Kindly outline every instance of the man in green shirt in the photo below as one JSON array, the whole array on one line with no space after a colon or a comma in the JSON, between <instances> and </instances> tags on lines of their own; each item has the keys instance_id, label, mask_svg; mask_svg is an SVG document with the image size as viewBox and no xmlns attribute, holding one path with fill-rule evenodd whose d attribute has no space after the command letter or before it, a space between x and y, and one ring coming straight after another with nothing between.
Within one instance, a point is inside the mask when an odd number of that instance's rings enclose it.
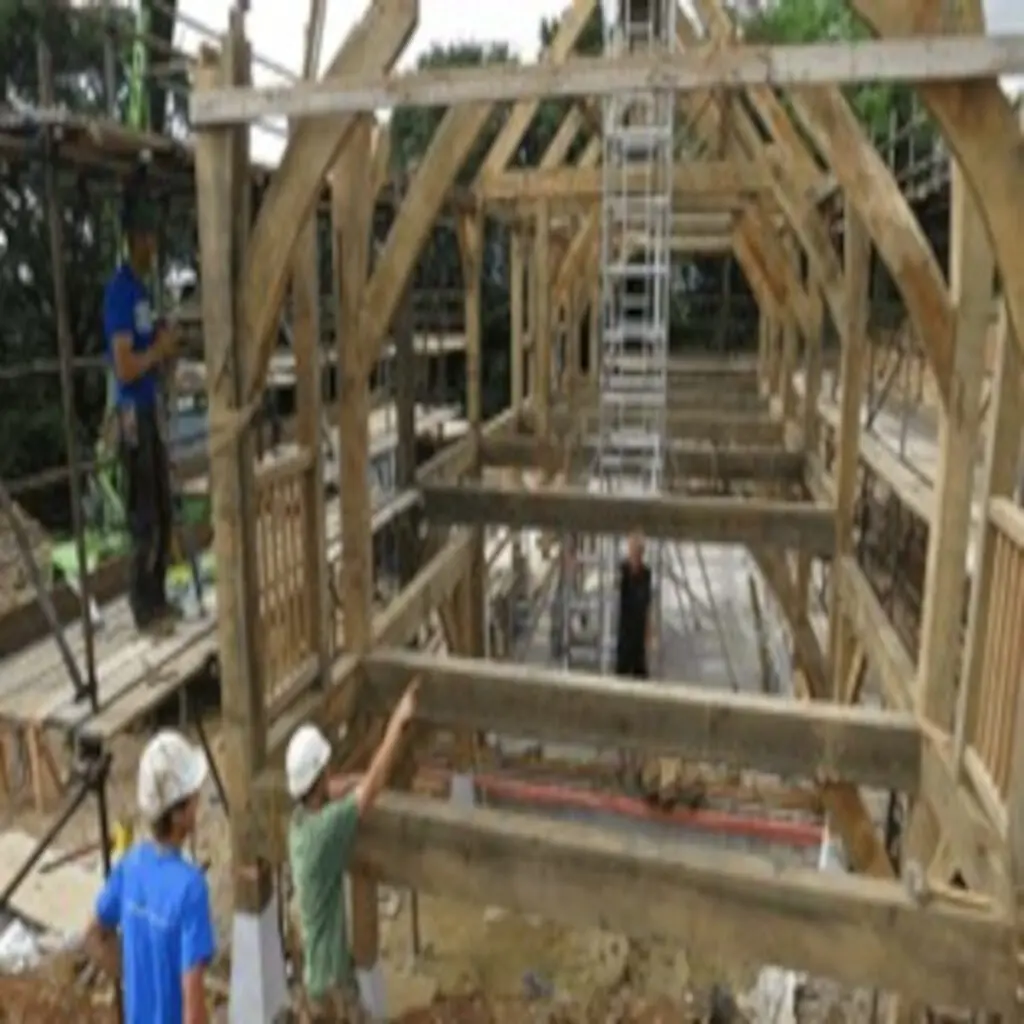
<instances>
[{"instance_id":1,"label":"man in green shirt","mask_svg":"<svg viewBox=\"0 0 1024 1024\"><path fill-rule=\"evenodd\" d=\"M289 791L296 804L289 828L289 855L304 953L304 985L312 1024L331 1021L360 1024L365 1018L359 1004L348 941L344 880L351 858L360 819L373 805L386 782L397 753L403 731L416 712L416 683L407 689L391 717L383 739L365 775L354 786L350 779L332 778L328 772L332 746L316 726L308 724L299 727L290 739L286 754L286 771Z\"/></svg>"}]
</instances>

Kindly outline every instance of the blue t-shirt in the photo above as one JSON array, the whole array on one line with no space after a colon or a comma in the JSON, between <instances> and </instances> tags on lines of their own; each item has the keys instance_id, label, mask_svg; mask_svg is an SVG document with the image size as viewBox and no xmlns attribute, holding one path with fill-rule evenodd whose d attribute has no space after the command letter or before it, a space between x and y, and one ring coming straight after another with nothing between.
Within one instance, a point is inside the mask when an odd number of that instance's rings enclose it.
<instances>
[{"instance_id":1,"label":"blue t-shirt","mask_svg":"<svg viewBox=\"0 0 1024 1024\"><path fill-rule=\"evenodd\" d=\"M117 334L131 333L134 352L143 352L150 348L156 336L150 293L146 285L126 262L121 264L106 286L103 305L105 342L107 357L113 367L113 339ZM116 403L119 408L125 405L151 406L155 403L158 391L158 376L155 370L150 371L128 384L116 379Z\"/></svg>"},{"instance_id":2,"label":"blue t-shirt","mask_svg":"<svg viewBox=\"0 0 1024 1024\"><path fill-rule=\"evenodd\" d=\"M181 1024L183 1017L182 978L188 971L210 962L216 952L207 881L201 870L178 853L147 842L136 845L115 866L97 900L96 915L102 925L111 930L120 929L121 941L125 1024Z\"/></svg>"}]
</instances>

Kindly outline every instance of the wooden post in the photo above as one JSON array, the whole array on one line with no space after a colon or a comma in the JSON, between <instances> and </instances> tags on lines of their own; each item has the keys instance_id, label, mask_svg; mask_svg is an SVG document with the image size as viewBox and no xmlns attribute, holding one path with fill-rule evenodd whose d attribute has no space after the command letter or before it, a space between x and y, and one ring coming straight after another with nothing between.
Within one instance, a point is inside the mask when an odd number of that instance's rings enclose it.
<instances>
[{"instance_id":1,"label":"wooden post","mask_svg":"<svg viewBox=\"0 0 1024 1024\"><path fill-rule=\"evenodd\" d=\"M511 383L510 406L519 411L522 407L524 392L523 367L524 360L523 343L525 323L524 318L524 243L518 231L513 231L511 237L510 288L510 379Z\"/></svg>"},{"instance_id":2,"label":"wooden post","mask_svg":"<svg viewBox=\"0 0 1024 1024\"><path fill-rule=\"evenodd\" d=\"M341 477L342 592L345 648L358 654L368 650L372 642L373 584L373 546L369 481L370 403L369 376L377 340L361 335L362 308L369 268L369 246L373 203L371 197L371 119L361 117L335 167L332 185L332 222L338 299L337 332L339 379L339 433ZM376 884L366 876L355 872L350 882L353 919L352 947L357 967L370 971L378 961L379 931Z\"/></svg>"},{"instance_id":3,"label":"wooden post","mask_svg":"<svg viewBox=\"0 0 1024 1024\"><path fill-rule=\"evenodd\" d=\"M823 296L814 279L807 277L808 304L814 315L814 325L816 329L805 340L804 377L804 401L801 432L804 450L809 455L815 454L818 442L819 412L819 404L822 376L823 352L823 339L822 334L824 318Z\"/></svg>"},{"instance_id":4,"label":"wooden post","mask_svg":"<svg viewBox=\"0 0 1024 1024\"><path fill-rule=\"evenodd\" d=\"M292 320L296 369L296 434L299 445L310 454L310 462L303 479L304 541L304 583L307 588L312 650L317 654L319 684L327 685L334 646L334 623L329 590L325 522L323 446L321 436L323 407L319 309L320 303L319 270L316 216L314 212L300 236L292 279Z\"/></svg>"},{"instance_id":5,"label":"wooden post","mask_svg":"<svg viewBox=\"0 0 1024 1024\"><path fill-rule=\"evenodd\" d=\"M955 310L955 332L952 402L940 411L938 468L935 481L933 515L929 535L920 644L914 700L918 713L945 732L953 728L964 593L967 581L966 557L970 531L986 337L991 308L995 265L984 223L957 165L953 163L951 183L950 291ZM904 855L928 870L937 851L940 835L935 814L922 799L913 805L903 845ZM920 1018L921 1006L896 999L890 1011L890 1021L909 1022Z\"/></svg>"},{"instance_id":6,"label":"wooden post","mask_svg":"<svg viewBox=\"0 0 1024 1024\"><path fill-rule=\"evenodd\" d=\"M784 426L794 421L797 410L797 396L794 379L799 351L799 328L794 316L788 313L781 325L782 337L779 390ZM799 265L799 247L797 242L790 238L785 245L786 253L793 270L793 276L796 281L800 282Z\"/></svg>"},{"instance_id":7,"label":"wooden post","mask_svg":"<svg viewBox=\"0 0 1024 1024\"><path fill-rule=\"evenodd\" d=\"M199 236L203 273L202 314L211 434L210 453L210 489L214 527L214 549L218 565L228 568L217 574L217 610L224 745L222 772L231 809L230 828L235 910L257 914L267 905L271 895L271 874L266 864L251 864L247 843L255 824L250 815L250 782L264 767L266 750L265 681L260 658L253 430L242 426L248 350L242 335L242 314L235 302L248 222L248 128L241 126L198 132L195 150ZM248 54L239 18L234 17L222 59L204 53L196 73L197 90L248 84Z\"/></svg>"},{"instance_id":8,"label":"wooden post","mask_svg":"<svg viewBox=\"0 0 1024 1024\"><path fill-rule=\"evenodd\" d=\"M804 399L801 429L801 441L806 457L817 455L819 419L819 401L822 373L822 333L824 313L822 294L816 282L809 275L806 286L808 290L808 303L813 312L815 329L805 338L804 381ZM810 603L812 556L802 551L796 559L797 570L796 577L798 598L801 604L801 614L807 617Z\"/></svg>"},{"instance_id":9,"label":"wooden post","mask_svg":"<svg viewBox=\"0 0 1024 1024\"><path fill-rule=\"evenodd\" d=\"M481 277L485 222L481 211L461 215L458 222L458 234L462 266L465 303L466 370L466 409L474 451L473 465L470 476L478 481L482 472L480 454L482 415L481 371ZM481 657L486 654L486 569L483 526L473 528L473 548L466 588L464 637L468 638L470 655Z\"/></svg>"},{"instance_id":10,"label":"wooden post","mask_svg":"<svg viewBox=\"0 0 1024 1024\"><path fill-rule=\"evenodd\" d=\"M590 293L590 317L588 341L588 378L595 383L599 382L602 311L601 280L599 276Z\"/></svg>"},{"instance_id":11,"label":"wooden post","mask_svg":"<svg viewBox=\"0 0 1024 1024\"><path fill-rule=\"evenodd\" d=\"M577 297L578 289L572 288L566 311L566 339L564 357L564 393L568 398L571 409L576 409L580 379L580 318L581 314Z\"/></svg>"},{"instance_id":12,"label":"wooden post","mask_svg":"<svg viewBox=\"0 0 1024 1024\"><path fill-rule=\"evenodd\" d=\"M759 312L758 329L758 347L757 374L760 388L763 392L767 384L769 363L769 350L770 320L766 311L762 308Z\"/></svg>"},{"instance_id":13,"label":"wooden post","mask_svg":"<svg viewBox=\"0 0 1024 1024\"><path fill-rule=\"evenodd\" d=\"M843 556L853 554L853 533L860 451L860 437L863 395L869 346L867 337L870 300L871 241L865 225L848 200L845 205L844 242L844 273L846 289L846 323L841 325L840 408L835 469L836 503L836 552L830 572L831 589L829 611L829 660L831 668L834 700L841 701L850 657L849 633L841 608L840 586Z\"/></svg>"},{"instance_id":14,"label":"wooden post","mask_svg":"<svg viewBox=\"0 0 1024 1024\"><path fill-rule=\"evenodd\" d=\"M950 291L956 311L955 327L953 403L940 411L940 447L933 516L929 539L916 694L916 706L931 722L947 732L952 724L966 577L966 557L969 538L985 348L993 294L994 259L982 218L958 167L954 163L951 186Z\"/></svg>"},{"instance_id":15,"label":"wooden post","mask_svg":"<svg viewBox=\"0 0 1024 1024\"><path fill-rule=\"evenodd\" d=\"M780 374L781 370L781 340L782 334L779 320L769 314L767 329L768 361L766 371L766 394L769 400L781 399Z\"/></svg>"},{"instance_id":16,"label":"wooden post","mask_svg":"<svg viewBox=\"0 0 1024 1024\"><path fill-rule=\"evenodd\" d=\"M396 486L399 491L415 486L416 470L416 382L419 365L429 362L426 356L418 357L415 351L412 287L410 283L395 315L392 332L395 346L394 361L396 415L397 423ZM396 526L400 580L404 586L412 579L419 567L419 550L418 517L411 511Z\"/></svg>"},{"instance_id":17,"label":"wooden post","mask_svg":"<svg viewBox=\"0 0 1024 1024\"><path fill-rule=\"evenodd\" d=\"M533 400L536 419L536 433L543 438L548 438L550 430L552 326L551 317L550 205L547 200L537 202L535 215L534 264L535 288L532 339L532 367L536 387Z\"/></svg>"}]
</instances>

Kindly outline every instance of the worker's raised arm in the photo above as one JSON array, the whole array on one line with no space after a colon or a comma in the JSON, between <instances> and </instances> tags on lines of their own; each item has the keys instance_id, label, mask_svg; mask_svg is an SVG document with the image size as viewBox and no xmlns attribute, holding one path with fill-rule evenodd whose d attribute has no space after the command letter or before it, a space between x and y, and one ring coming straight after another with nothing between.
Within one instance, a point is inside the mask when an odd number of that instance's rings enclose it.
<instances>
[{"instance_id":1,"label":"worker's raised arm","mask_svg":"<svg viewBox=\"0 0 1024 1024\"><path fill-rule=\"evenodd\" d=\"M181 934L180 964L182 991L183 1024L209 1024L205 988L205 973L215 953L215 940L211 914L208 887L204 876L198 873L188 886L182 901L180 926Z\"/></svg>"},{"instance_id":2,"label":"worker's raised arm","mask_svg":"<svg viewBox=\"0 0 1024 1024\"><path fill-rule=\"evenodd\" d=\"M355 787L353 795L360 816L364 815L372 806L385 785L399 750L404 731L415 715L418 692L418 681L413 681L403 694L388 723L383 740L375 753L368 770L362 779Z\"/></svg>"}]
</instances>

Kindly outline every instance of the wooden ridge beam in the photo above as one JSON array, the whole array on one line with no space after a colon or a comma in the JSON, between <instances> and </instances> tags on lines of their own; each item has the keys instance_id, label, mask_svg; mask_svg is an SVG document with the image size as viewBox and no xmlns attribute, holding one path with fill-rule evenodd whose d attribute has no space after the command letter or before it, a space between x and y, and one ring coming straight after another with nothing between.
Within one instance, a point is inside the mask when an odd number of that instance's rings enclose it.
<instances>
[{"instance_id":1,"label":"wooden ridge beam","mask_svg":"<svg viewBox=\"0 0 1024 1024\"><path fill-rule=\"evenodd\" d=\"M797 549L827 558L836 544L832 506L780 501L725 498L642 497L595 494L583 488L562 488L536 492L489 485L459 485L424 487L424 515L435 523L504 525L514 528L567 529L582 533L624 535L638 529L653 538L739 544Z\"/></svg>"},{"instance_id":2,"label":"wooden ridge beam","mask_svg":"<svg viewBox=\"0 0 1024 1024\"><path fill-rule=\"evenodd\" d=\"M595 200L602 194L604 173L601 167L577 167L543 170L529 169L508 171L484 181L478 190L478 197L488 203L495 203L545 199L555 202L562 200ZM673 191L682 195L725 196L734 202L740 197L771 188L771 176L751 162L712 160L699 160L677 164L672 169ZM704 214L689 214L691 218L706 217L716 232L727 230L732 226L729 211ZM645 168L639 167L627 175L631 190L638 191L645 187Z\"/></svg>"},{"instance_id":3,"label":"wooden ridge beam","mask_svg":"<svg viewBox=\"0 0 1024 1024\"><path fill-rule=\"evenodd\" d=\"M799 482L804 477L806 458L802 452L789 451L779 446L757 446L714 449L696 442L669 442L666 458L666 476L670 482L682 483L693 478L724 480ZM555 441L550 442L531 435L509 435L485 440L481 446L481 455L485 465L523 469L538 468L561 471L568 456L570 462L570 471L581 470L590 464L595 448L594 444L569 445Z\"/></svg>"},{"instance_id":4,"label":"wooden ridge beam","mask_svg":"<svg viewBox=\"0 0 1024 1024\"><path fill-rule=\"evenodd\" d=\"M769 858L672 839L658 839L529 814L480 808L460 809L445 801L387 792L361 823L354 857L361 868L383 882L431 894L543 916L575 929L609 928L639 939L657 938L681 946L716 950L730 960L752 963L769 962L822 975L851 986L874 986L947 1005L971 1004L999 1010L1011 1004L1015 975L1011 925L991 913L937 902L918 906L900 883L777 865ZM261 827L253 833L252 848L273 861L284 855L290 806L283 786L261 787L255 797Z\"/></svg>"},{"instance_id":5,"label":"wooden ridge beam","mask_svg":"<svg viewBox=\"0 0 1024 1024\"><path fill-rule=\"evenodd\" d=\"M645 682L478 659L434 656L397 649L372 651L361 663L367 681L363 696L384 706L395 703L413 676L421 680L418 713L433 726L488 730L542 741L592 744L756 769L792 778L830 777L915 794L919 785L922 737L913 715L823 703L811 704L756 694L722 692L701 685L664 680Z\"/></svg>"},{"instance_id":6,"label":"wooden ridge beam","mask_svg":"<svg viewBox=\"0 0 1024 1024\"><path fill-rule=\"evenodd\" d=\"M904 39L867 40L768 46L703 47L666 56L580 57L559 66L546 62L532 65L433 69L400 75L354 74L341 80L259 88L223 88L190 97L192 127L203 128L250 122L267 117L305 118L413 106L430 107L563 98L582 98L661 89L679 92L764 85L845 85L866 82L943 82L995 77L1024 70L1024 36L951 37L942 35Z\"/></svg>"}]
</instances>

